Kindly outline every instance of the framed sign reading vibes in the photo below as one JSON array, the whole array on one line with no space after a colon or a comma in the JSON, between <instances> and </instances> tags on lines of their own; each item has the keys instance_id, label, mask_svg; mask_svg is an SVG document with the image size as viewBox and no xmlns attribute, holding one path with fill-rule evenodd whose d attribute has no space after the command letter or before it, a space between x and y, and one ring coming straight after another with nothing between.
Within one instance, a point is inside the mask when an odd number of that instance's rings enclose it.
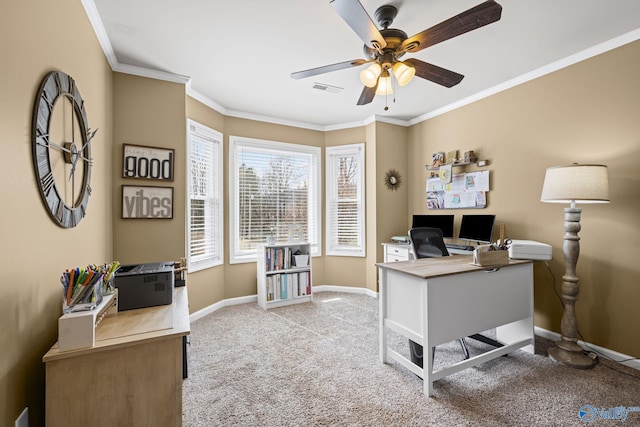
<instances>
[{"instance_id":1,"label":"framed sign reading vibes","mask_svg":"<svg viewBox=\"0 0 640 427\"><path fill-rule=\"evenodd\" d=\"M137 186L130 186L122 185L122 219L133 219L137 218L146 219L171 219L173 216L173 187Z\"/></svg>"},{"instance_id":2,"label":"framed sign reading vibes","mask_svg":"<svg viewBox=\"0 0 640 427\"><path fill-rule=\"evenodd\" d=\"M122 178L129 178L148 179L153 180L170 181L174 181L174 160L175 150L155 147L123 144L123 167Z\"/></svg>"}]
</instances>

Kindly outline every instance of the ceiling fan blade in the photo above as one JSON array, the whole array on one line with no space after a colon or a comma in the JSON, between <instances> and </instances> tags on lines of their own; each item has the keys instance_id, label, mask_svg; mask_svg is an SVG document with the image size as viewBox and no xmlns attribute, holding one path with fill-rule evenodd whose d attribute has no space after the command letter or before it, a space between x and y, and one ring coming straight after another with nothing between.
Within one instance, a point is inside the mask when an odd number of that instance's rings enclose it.
<instances>
[{"instance_id":1,"label":"ceiling fan blade","mask_svg":"<svg viewBox=\"0 0 640 427\"><path fill-rule=\"evenodd\" d=\"M362 5L358 0L331 0L331 5L342 18L364 42L369 47L375 49L381 49L386 47L386 42L376 26Z\"/></svg>"},{"instance_id":2,"label":"ceiling fan blade","mask_svg":"<svg viewBox=\"0 0 640 427\"><path fill-rule=\"evenodd\" d=\"M372 61L374 60L354 59L356 60L347 61L343 62L319 67L301 71L291 73L291 78L298 79L308 77L325 73L339 70L361 65Z\"/></svg>"},{"instance_id":3,"label":"ceiling fan blade","mask_svg":"<svg viewBox=\"0 0 640 427\"><path fill-rule=\"evenodd\" d=\"M376 89L378 84L376 83L375 87L370 87L364 86L363 90L358 100L357 105L365 105L371 103L375 96Z\"/></svg>"},{"instance_id":4,"label":"ceiling fan blade","mask_svg":"<svg viewBox=\"0 0 640 427\"><path fill-rule=\"evenodd\" d=\"M502 6L492 0L488 0L472 8L442 22L407 39L400 46L399 51L403 51L416 52L425 48L436 44L497 21L501 18Z\"/></svg>"},{"instance_id":5,"label":"ceiling fan blade","mask_svg":"<svg viewBox=\"0 0 640 427\"><path fill-rule=\"evenodd\" d=\"M457 73L423 61L413 58L411 58L404 61L403 62L412 66L415 68L417 76L449 88L458 84L465 77L462 75Z\"/></svg>"}]
</instances>

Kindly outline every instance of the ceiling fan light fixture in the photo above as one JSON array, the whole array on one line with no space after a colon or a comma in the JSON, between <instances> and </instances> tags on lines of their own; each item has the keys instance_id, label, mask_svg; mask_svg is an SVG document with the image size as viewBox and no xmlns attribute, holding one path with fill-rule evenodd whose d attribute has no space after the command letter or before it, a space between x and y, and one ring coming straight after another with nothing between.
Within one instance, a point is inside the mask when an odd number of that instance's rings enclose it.
<instances>
[{"instance_id":1,"label":"ceiling fan light fixture","mask_svg":"<svg viewBox=\"0 0 640 427\"><path fill-rule=\"evenodd\" d=\"M368 87L375 87L382 70L380 65L378 63L374 63L368 67L360 72L360 79L363 84Z\"/></svg>"},{"instance_id":2,"label":"ceiling fan light fixture","mask_svg":"<svg viewBox=\"0 0 640 427\"><path fill-rule=\"evenodd\" d=\"M393 73L400 86L404 86L408 84L412 80L415 75L416 71L414 67L406 64L402 62L397 62L393 67Z\"/></svg>"},{"instance_id":3,"label":"ceiling fan light fixture","mask_svg":"<svg viewBox=\"0 0 640 427\"><path fill-rule=\"evenodd\" d=\"M387 73L384 73L387 75L384 75L379 78L378 85L376 91L376 95L388 95L393 94L393 89L391 80L391 76Z\"/></svg>"}]
</instances>

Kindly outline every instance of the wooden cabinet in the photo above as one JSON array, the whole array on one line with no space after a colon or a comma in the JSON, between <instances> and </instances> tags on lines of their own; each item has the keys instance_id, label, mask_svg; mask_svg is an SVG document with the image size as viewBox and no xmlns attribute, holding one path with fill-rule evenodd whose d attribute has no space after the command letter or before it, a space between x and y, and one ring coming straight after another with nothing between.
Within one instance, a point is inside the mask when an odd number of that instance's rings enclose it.
<instances>
[{"instance_id":1,"label":"wooden cabinet","mask_svg":"<svg viewBox=\"0 0 640 427\"><path fill-rule=\"evenodd\" d=\"M257 257L257 283L258 303L262 308L267 309L297 303L312 301L311 263L310 244L306 243L288 243L290 244L269 245L258 248Z\"/></svg>"},{"instance_id":2,"label":"wooden cabinet","mask_svg":"<svg viewBox=\"0 0 640 427\"><path fill-rule=\"evenodd\" d=\"M407 244L383 243L384 251L384 262L389 262L406 261L414 259L410 244Z\"/></svg>"},{"instance_id":3,"label":"wooden cabinet","mask_svg":"<svg viewBox=\"0 0 640 427\"><path fill-rule=\"evenodd\" d=\"M183 337L190 333L187 291L185 286L174 289L174 299L173 304L119 312L105 316L96 328L95 345L89 348L61 352L56 343L43 358L46 369L46 426L51 427L147 426L182 426Z\"/></svg>"}]
</instances>

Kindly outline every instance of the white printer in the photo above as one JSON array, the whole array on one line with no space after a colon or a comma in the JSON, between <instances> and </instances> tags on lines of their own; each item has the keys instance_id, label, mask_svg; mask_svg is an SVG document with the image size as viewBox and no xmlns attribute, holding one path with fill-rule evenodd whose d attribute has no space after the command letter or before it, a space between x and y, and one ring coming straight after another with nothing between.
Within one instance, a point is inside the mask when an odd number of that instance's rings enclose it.
<instances>
[{"instance_id":1,"label":"white printer","mask_svg":"<svg viewBox=\"0 0 640 427\"><path fill-rule=\"evenodd\" d=\"M527 240L512 240L509 249L509 258L514 259L541 260L546 261L552 259L552 247L547 244L535 241Z\"/></svg>"}]
</instances>

